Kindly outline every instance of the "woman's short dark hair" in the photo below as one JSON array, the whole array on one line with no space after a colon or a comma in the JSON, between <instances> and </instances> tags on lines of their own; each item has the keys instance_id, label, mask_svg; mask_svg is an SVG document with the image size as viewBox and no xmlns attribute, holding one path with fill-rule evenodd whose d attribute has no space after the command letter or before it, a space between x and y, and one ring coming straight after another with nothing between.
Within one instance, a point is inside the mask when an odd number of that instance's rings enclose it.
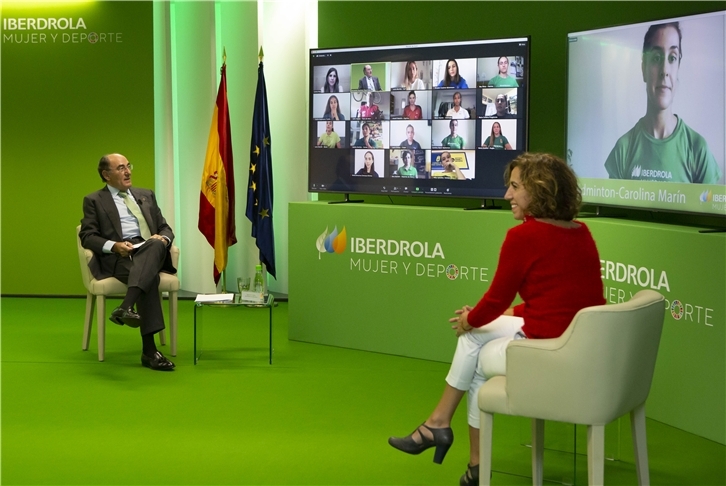
<instances>
[{"instance_id":1,"label":"woman's short dark hair","mask_svg":"<svg viewBox=\"0 0 726 486\"><path fill-rule=\"evenodd\" d=\"M525 153L512 160L506 167L504 177L505 185L509 184L512 170L519 168L521 181L531 200L527 210L531 216L539 218L550 218L560 220L570 221L577 216L582 200L581 191L577 181L577 177L573 170L560 158L551 154L541 153Z\"/></svg>"},{"instance_id":2,"label":"woman's short dark hair","mask_svg":"<svg viewBox=\"0 0 726 486\"><path fill-rule=\"evenodd\" d=\"M652 49L653 40L657 32L668 27L672 27L677 31L679 39L678 49L679 59L679 65L683 54L681 45L682 43L682 34L679 23L678 21L651 25L644 36L643 45L643 56Z\"/></svg>"}]
</instances>

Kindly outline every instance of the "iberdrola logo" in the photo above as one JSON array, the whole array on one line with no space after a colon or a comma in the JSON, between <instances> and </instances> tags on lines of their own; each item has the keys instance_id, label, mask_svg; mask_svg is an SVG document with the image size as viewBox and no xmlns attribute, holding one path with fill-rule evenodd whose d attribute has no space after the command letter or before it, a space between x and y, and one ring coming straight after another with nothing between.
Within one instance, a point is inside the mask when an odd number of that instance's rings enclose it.
<instances>
[{"instance_id":1,"label":"iberdrola logo","mask_svg":"<svg viewBox=\"0 0 726 486\"><path fill-rule=\"evenodd\" d=\"M703 192L700 195L699 199L701 203L704 203L711 202L713 198L711 190L707 190Z\"/></svg>"},{"instance_id":2,"label":"iberdrola logo","mask_svg":"<svg viewBox=\"0 0 726 486\"><path fill-rule=\"evenodd\" d=\"M332 232L328 234L328 228L326 227L325 231L316 239L316 246L319 252L319 260L320 256L323 252L342 254L345 250L347 245L346 230L344 226L339 234L336 226Z\"/></svg>"}]
</instances>

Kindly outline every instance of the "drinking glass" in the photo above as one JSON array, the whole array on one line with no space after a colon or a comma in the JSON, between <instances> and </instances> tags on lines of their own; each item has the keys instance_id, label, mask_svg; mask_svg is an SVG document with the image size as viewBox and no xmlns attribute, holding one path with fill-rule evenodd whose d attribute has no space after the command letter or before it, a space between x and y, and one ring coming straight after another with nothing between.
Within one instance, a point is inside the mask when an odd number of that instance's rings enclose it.
<instances>
[{"instance_id":1,"label":"drinking glass","mask_svg":"<svg viewBox=\"0 0 726 486\"><path fill-rule=\"evenodd\" d=\"M238 277L237 280L238 290L240 294L243 292L249 291L250 287L250 281L251 281L250 277Z\"/></svg>"}]
</instances>

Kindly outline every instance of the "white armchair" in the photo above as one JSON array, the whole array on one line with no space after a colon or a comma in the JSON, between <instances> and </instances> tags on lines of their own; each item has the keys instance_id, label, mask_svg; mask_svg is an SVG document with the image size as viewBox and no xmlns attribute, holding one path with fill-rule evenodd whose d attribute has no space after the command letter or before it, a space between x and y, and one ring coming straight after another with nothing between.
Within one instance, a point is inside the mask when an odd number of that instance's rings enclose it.
<instances>
[{"instance_id":1,"label":"white armchair","mask_svg":"<svg viewBox=\"0 0 726 486\"><path fill-rule=\"evenodd\" d=\"M507 375L491 377L479 390L478 399L481 419L480 442L480 485L488 485L490 481L493 413L532 417L532 460L533 484L541 486L543 479L544 420L549 420L587 425L589 485L602 485L604 480L604 429L607 424L630 411L638 485L648 485L649 479L645 419L645 402L650 390L664 318L664 296L652 290L642 290L625 303L585 308L579 311L563 335L554 339L514 340L507 347Z\"/></svg>"},{"instance_id":2,"label":"white armchair","mask_svg":"<svg viewBox=\"0 0 726 486\"><path fill-rule=\"evenodd\" d=\"M128 287L117 279L112 277L99 280L95 279L91 273L88 264L93 256L93 252L82 247L79 236L80 224L76 229L76 238L82 278L87 294L82 347L84 351L88 350L95 306L97 315L98 355L99 361L104 361L105 351L105 328L106 320L105 298L112 295L125 295ZM176 275L160 272L159 292L168 292L169 308L170 350L172 356L176 356L177 346L177 301L180 284ZM180 250L173 244L170 250L173 266L177 267ZM159 333L160 344L165 345L166 341L164 330Z\"/></svg>"}]
</instances>

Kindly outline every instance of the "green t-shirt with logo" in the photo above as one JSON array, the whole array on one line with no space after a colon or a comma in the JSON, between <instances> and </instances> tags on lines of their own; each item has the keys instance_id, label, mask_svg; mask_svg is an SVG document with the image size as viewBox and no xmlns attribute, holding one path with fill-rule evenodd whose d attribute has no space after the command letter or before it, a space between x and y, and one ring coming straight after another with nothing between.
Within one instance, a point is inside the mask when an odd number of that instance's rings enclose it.
<instances>
[{"instance_id":1,"label":"green t-shirt with logo","mask_svg":"<svg viewBox=\"0 0 726 486\"><path fill-rule=\"evenodd\" d=\"M605 167L611 179L628 179L654 181L717 184L721 177L721 171L704 138L688 126L678 117L676 128L670 136L664 139L657 139L644 131L644 118L641 118L635 126L618 140L605 162Z\"/></svg>"},{"instance_id":2,"label":"green t-shirt with logo","mask_svg":"<svg viewBox=\"0 0 726 486\"><path fill-rule=\"evenodd\" d=\"M399 176L406 177L417 177L418 175L417 169L413 166L412 165L407 168L403 167L398 168L398 172Z\"/></svg>"},{"instance_id":3,"label":"green t-shirt with logo","mask_svg":"<svg viewBox=\"0 0 726 486\"><path fill-rule=\"evenodd\" d=\"M507 138L502 135L494 138L493 143L494 144L490 145L491 137L486 137L484 145L489 148L499 150L504 150L506 145L509 143Z\"/></svg>"},{"instance_id":4,"label":"green t-shirt with logo","mask_svg":"<svg viewBox=\"0 0 726 486\"><path fill-rule=\"evenodd\" d=\"M449 135L442 140L442 145L451 149L464 149L464 139L459 136L453 136Z\"/></svg>"},{"instance_id":5,"label":"green t-shirt with logo","mask_svg":"<svg viewBox=\"0 0 726 486\"><path fill-rule=\"evenodd\" d=\"M488 85L490 87L519 87L517 80L513 77L509 76L505 78L501 77L499 74L489 80Z\"/></svg>"}]
</instances>

